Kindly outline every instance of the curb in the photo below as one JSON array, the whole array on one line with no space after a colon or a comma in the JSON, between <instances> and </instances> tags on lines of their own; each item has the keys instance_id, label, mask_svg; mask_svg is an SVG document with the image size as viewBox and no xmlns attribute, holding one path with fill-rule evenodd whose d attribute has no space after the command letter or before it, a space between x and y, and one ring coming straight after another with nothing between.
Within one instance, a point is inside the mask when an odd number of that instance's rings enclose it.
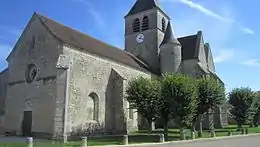
<instances>
[{"instance_id":1,"label":"curb","mask_svg":"<svg viewBox=\"0 0 260 147\"><path fill-rule=\"evenodd\" d=\"M219 137L213 138L204 138L192 140L176 141L172 141L161 143L144 143L138 144L122 145L105 145L105 146L106 147L124 147L139 146L143 146L154 145L171 144L189 143L197 142L201 142L214 141L218 140L231 139L247 137L254 136L260 136L260 133L253 133L255 134L242 135L226 136ZM92 146L93 147L104 147L104 146Z\"/></svg>"}]
</instances>

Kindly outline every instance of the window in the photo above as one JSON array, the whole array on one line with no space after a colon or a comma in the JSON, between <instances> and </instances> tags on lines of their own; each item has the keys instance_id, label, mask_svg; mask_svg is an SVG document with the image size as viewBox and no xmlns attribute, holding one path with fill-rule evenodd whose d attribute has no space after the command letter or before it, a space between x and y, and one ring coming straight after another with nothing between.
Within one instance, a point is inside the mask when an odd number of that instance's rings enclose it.
<instances>
[{"instance_id":1,"label":"window","mask_svg":"<svg viewBox=\"0 0 260 147\"><path fill-rule=\"evenodd\" d=\"M166 19L162 18L162 30L164 33L166 28L165 27L165 20Z\"/></svg>"},{"instance_id":2,"label":"window","mask_svg":"<svg viewBox=\"0 0 260 147\"><path fill-rule=\"evenodd\" d=\"M97 94L93 92L89 94L89 98L90 98L88 102L87 107L88 109L87 110L89 115L89 119L90 118L93 120L98 121L99 109L99 99Z\"/></svg>"},{"instance_id":3,"label":"window","mask_svg":"<svg viewBox=\"0 0 260 147\"><path fill-rule=\"evenodd\" d=\"M36 79L37 73L37 68L35 64L29 64L27 67L25 74L25 78L27 83L31 83Z\"/></svg>"},{"instance_id":4,"label":"window","mask_svg":"<svg viewBox=\"0 0 260 147\"><path fill-rule=\"evenodd\" d=\"M36 39L34 35L32 38L31 50L32 49L36 48L35 47Z\"/></svg>"},{"instance_id":5,"label":"window","mask_svg":"<svg viewBox=\"0 0 260 147\"><path fill-rule=\"evenodd\" d=\"M142 31L150 29L149 28L149 20L147 16L144 16L143 20L142 21Z\"/></svg>"},{"instance_id":6,"label":"window","mask_svg":"<svg viewBox=\"0 0 260 147\"><path fill-rule=\"evenodd\" d=\"M137 17L137 19L135 19L132 25L133 31L134 32L139 32L140 30L140 21Z\"/></svg>"}]
</instances>

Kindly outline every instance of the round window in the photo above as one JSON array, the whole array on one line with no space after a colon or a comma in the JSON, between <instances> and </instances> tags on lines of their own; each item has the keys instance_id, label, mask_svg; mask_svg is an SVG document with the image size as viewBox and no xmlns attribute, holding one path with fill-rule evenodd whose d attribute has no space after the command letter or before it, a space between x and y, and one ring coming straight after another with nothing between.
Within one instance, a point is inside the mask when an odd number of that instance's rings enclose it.
<instances>
[{"instance_id":1,"label":"round window","mask_svg":"<svg viewBox=\"0 0 260 147\"><path fill-rule=\"evenodd\" d=\"M26 82L28 83L32 83L35 79L37 75L37 67L33 64L29 64L26 71Z\"/></svg>"}]
</instances>

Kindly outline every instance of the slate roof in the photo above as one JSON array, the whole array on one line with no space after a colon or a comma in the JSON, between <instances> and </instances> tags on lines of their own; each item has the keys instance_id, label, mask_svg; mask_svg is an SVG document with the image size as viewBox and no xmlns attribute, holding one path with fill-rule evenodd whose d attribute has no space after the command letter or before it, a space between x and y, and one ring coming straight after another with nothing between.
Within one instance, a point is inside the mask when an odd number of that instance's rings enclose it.
<instances>
[{"instance_id":1,"label":"slate roof","mask_svg":"<svg viewBox=\"0 0 260 147\"><path fill-rule=\"evenodd\" d=\"M195 35L187 36L179 38L178 39L182 46L182 60L185 60L192 59L196 58L195 54L196 52L197 40L197 36L198 38L197 34Z\"/></svg>"},{"instance_id":2,"label":"slate roof","mask_svg":"<svg viewBox=\"0 0 260 147\"><path fill-rule=\"evenodd\" d=\"M159 4L157 0L137 0L133 7L131 9L126 16L132 15L137 13L141 12L155 8L159 8L161 11L161 7L160 9Z\"/></svg>"},{"instance_id":3,"label":"slate roof","mask_svg":"<svg viewBox=\"0 0 260 147\"><path fill-rule=\"evenodd\" d=\"M102 57L106 57L107 58L124 64L137 69L148 72L153 72L148 69L147 65L146 65L141 61L134 56L129 53L122 50L113 46L107 44L89 36L82 33L78 31L63 25L48 18L37 13L34 14L39 17L43 24L47 27L52 34L61 41L68 44L83 50L85 50L90 53L98 55Z\"/></svg>"},{"instance_id":4,"label":"slate roof","mask_svg":"<svg viewBox=\"0 0 260 147\"><path fill-rule=\"evenodd\" d=\"M169 21L167 26L163 41L162 41L161 45L166 44L171 44L180 45L180 42L174 37L170 21Z\"/></svg>"}]
</instances>

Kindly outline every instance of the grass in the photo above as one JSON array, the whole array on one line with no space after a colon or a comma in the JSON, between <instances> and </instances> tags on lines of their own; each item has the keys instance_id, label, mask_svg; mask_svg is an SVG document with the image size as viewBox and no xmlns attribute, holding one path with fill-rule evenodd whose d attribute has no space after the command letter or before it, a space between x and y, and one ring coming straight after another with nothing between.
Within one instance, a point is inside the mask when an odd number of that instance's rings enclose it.
<instances>
[{"instance_id":1,"label":"grass","mask_svg":"<svg viewBox=\"0 0 260 147\"><path fill-rule=\"evenodd\" d=\"M159 138L158 134L163 134L163 130L162 129L158 129L153 131L151 135L147 135L147 131L143 130L130 133L129 136L129 144L138 143L159 142ZM111 136L109 137L92 137L88 138L88 146L94 146L113 145L121 145L123 144L122 140L123 140L122 136ZM70 142L66 144L65 144L57 142L50 143L52 142L38 142L34 143L34 147L80 147L80 142L78 141ZM241 133L237 131L237 126L233 125L231 125L221 129L215 129L216 135L217 137L224 136L228 136L228 131L231 130L233 134L233 135L237 135ZM179 130L180 129L169 129L169 136L168 140L171 141L175 141L179 140L180 135ZM28 146L24 143L12 143L8 142L10 143L0 143L0 147L26 147ZM256 128L249 128L249 126L244 126L242 127L248 128L248 133L260 133L260 127ZM210 135L209 131L203 131L203 138L208 138L211 136ZM190 139L190 130L186 130L185 132L187 140L188 139ZM197 135L196 138L198 138Z\"/></svg>"}]
</instances>

